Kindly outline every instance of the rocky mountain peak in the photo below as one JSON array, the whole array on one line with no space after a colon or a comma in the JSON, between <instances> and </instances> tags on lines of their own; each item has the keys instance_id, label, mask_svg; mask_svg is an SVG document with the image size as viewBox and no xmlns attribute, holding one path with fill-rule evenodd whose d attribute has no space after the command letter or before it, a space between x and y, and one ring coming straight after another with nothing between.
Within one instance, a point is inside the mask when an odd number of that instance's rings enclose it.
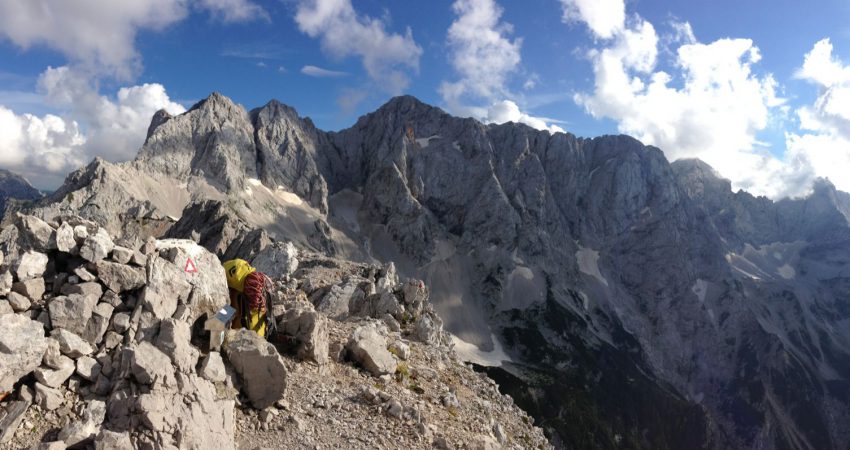
<instances>
[{"instance_id":1,"label":"rocky mountain peak","mask_svg":"<svg viewBox=\"0 0 850 450\"><path fill-rule=\"evenodd\" d=\"M198 110L209 111L228 111L241 108L241 106L237 105L233 100L217 91L213 91L209 96L193 105L187 112Z\"/></svg>"},{"instance_id":2,"label":"rocky mountain peak","mask_svg":"<svg viewBox=\"0 0 850 450\"><path fill-rule=\"evenodd\" d=\"M21 200L25 201L38 199L43 195L35 188L23 177L8 170L0 169L0 219L3 218L6 208L7 202L10 199Z\"/></svg>"},{"instance_id":3,"label":"rocky mountain peak","mask_svg":"<svg viewBox=\"0 0 850 450\"><path fill-rule=\"evenodd\" d=\"M688 196L698 202L707 204L709 208L722 208L722 204L732 195L731 181L722 177L715 169L699 159L682 159L672 162L671 166L679 182L685 190Z\"/></svg>"}]
</instances>

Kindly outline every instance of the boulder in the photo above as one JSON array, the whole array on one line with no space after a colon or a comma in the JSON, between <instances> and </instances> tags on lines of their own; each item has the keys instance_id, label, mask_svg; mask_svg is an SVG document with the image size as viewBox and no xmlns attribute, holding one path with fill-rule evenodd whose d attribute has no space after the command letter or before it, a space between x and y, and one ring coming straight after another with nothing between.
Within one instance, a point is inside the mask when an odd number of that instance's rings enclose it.
<instances>
[{"instance_id":1,"label":"boulder","mask_svg":"<svg viewBox=\"0 0 850 450\"><path fill-rule=\"evenodd\" d=\"M187 375L182 378L179 392L155 389L148 393L139 395L134 408L136 415L132 420L137 420L140 424L154 432L158 441L163 443L162 447L168 447L192 450L202 450L216 448L228 449L237 447L234 441L235 425L233 400L218 400L215 385L195 375Z\"/></svg>"},{"instance_id":2,"label":"boulder","mask_svg":"<svg viewBox=\"0 0 850 450\"><path fill-rule=\"evenodd\" d=\"M346 347L353 360L357 362L374 376L378 376L394 373L397 367L397 363L394 357L387 349L387 345L385 336L379 332L378 327L372 324L357 327L350 337Z\"/></svg>"},{"instance_id":3,"label":"boulder","mask_svg":"<svg viewBox=\"0 0 850 450\"><path fill-rule=\"evenodd\" d=\"M159 383L168 386L174 385L176 381L174 377L174 369L171 364L169 357L149 342L141 342L124 350L128 353L129 368L133 376L139 383L149 385Z\"/></svg>"},{"instance_id":4,"label":"boulder","mask_svg":"<svg viewBox=\"0 0 850 450\"><path fill-rule=\"evenodd\" d=\"M65 366L64 356L62 355L59 342L51 337L46 339L46 348L43 354L42 360L42 364L53 369L59 369Z\"/></svg>"},{"instance_id":5,"label":"boulder","mask_svg":"<svg viewBox=\"0 0 850 450\"><path fill-rule=\"evenodd\" d=\"M26 311L30 308L31 304L30 300L27 297L16 292L10 292L7 296L7 300L14 312L19 312Z\"/></svg>"},{"instance_id":6,"label":"boulder","mask_svg":"<svg viewBox=\"0 0 850 450\"><path fill-rule=\"evenodd\" d=\"M374 294L363 298L355 298L350 305L350 313L354 316L379 318L385 314L389 314L398 320L402 320L405 310L404 306L400 303L394 294L387 292Z\"/></svg>"},{"instance_id":7,"label":"boulder","mask_svg":"<svg viewBox=\"0 0 850 450\"><path fill-rule=\"evenodd\" d=\"M320 364L325 364L328 359L328 341L327 318L323 315L305 306L299 306L287 310L278 323L278 332L294 338L296 343L296 351L299 358L308 359Z\"/></svg>"},{"instance_id":8,"label":"boulder","mask_svg":"<svg viewBox=\"0 0 850 450\"><path fill-rule=\"evenodd\" d=\"M273 345L262 338L254 332L244 329L232 330L227 333L224 349L225 355L241 378L243 391L255 409L263 409L272 405L283 396L286 386L286 378L287 372L283 360Z\"/></svg>"},{"instance_id":9,"label":"boulder","mask_svg":"<svg viewBox=\"0 0 850 450\"><path fill-rule=\"evenodd\" d=\"M101 364L91 357L87 356L82 356L76 362L76 374L89 381L95 381L100 373L102 368Z\"/></svg>"},{"instance_id":10,"label":"boulder","mask_svg":"<svg viewBox=\"0 0 850 450\"><path fill-rule=\"evenodd\" d=\"M48 257L46 254L30 250L22 254L21 254L14 267L14 273L18 280L26 280L43 276L46 270L48 262Z\"/></svg>"},{"instance_id":11,"label":"boulder","mask_svg":"<svg viewBox=\"0 0 850 450\"><path fill-rule=\"evenodd\" d=\"M7 299L0 299L0 315L9 314L14 314L15 312L10 303Z\"/></svg>"},{"instance_id":12,"label":"boulder","mask_svg":"<svg viewBox=\"0 0 850 450\"><path fill-rule=\"evenodd\" d=\"M97 400L92 400L88 402L80 420L72 421L62 428L59 433L58 438L66 443L70 447L80 446L93 439L98 434L106 416L106 405L103 401Z\"/></svg>"},{"instance_id":13,"label":"boulder","mask_svg":"<svg viewBox=\"0 0 850 450\"><path fill-rule=\"evenodd\" d=\"M84 340L79 336L65 329L58 328L51 331L51 337L59 343L61 353L72 358L79 358L80 356L92 354L93 350L92 347Z\"/></svg>"},{"instance_id":14,"label":"boulder","mask_svg":"<svg viewBox=\"0 0 850 450\"><path fill-rule=\"evenodd\" d=\"M97 262L107 257L114 247L114 244L110 236L104 228L99 228L95 234L88 235L85 239L84 242L79 251L80 257L90 262Z\"/></svg>"},{"instance_id":15,"label":"boulder","mask_svg":"<svg viewBox=\"0 0 850 450\"><path fill-rule=\"evenodd\" d=\"M103 294L103 288L98 282L86 282L85 283L73 284L65 284L61 289L61 294L69 296L73 294L93 297L96 302Z\"/></svg>"},{"instance_id":16,"label":"boulder","mask_svg":"<svg viewBox=\"0 0 850 450\"><path fill-rule=\"evenodd\" d=\"M399 358L403 360L407 360L410 356L410 346L406 343L400 340L396 340L389 345L389 351L395 355Z\"/></svg>"},{"instance_id":17,"label":"boulder","mask_svg":"<svg viewBox=\"0 0 850 450\"><path fill-rule=\"evenodd\" d=\"M96 297L73 294L68 296L60 296L55 298L48 303L48 309L51 323L53 328L62 328L81 335L85 332L87 324L92 315L94 307L97 301Z\"/></svg>"},{"instance_id":18,"label":"boulder","mask_svg":"<svg viewBox=\"0 0 850 450\"><path fill-rule=\"evenodd\" d=\"M41 299L46 291L45 283L43 278L33 278L27 280L21 281L13 284L12 291L24 295L33 301L37 301Z\"/></svg>"},{"instance_id":19,"label":"boulder","mask_svg":"<svg viewBox=\"0 0 850 450\"><path fill-rule=\"evenodd\" d=\"M222 307L229 304L229 294L223 266L216 256L193 241L177 239L156 240L156 246L161 257L170 262L178 271L183 280L189 283L192 287L192 294L186 303L190 308L189 321L193 322L204 314L214 314ZM149 285L151 280L149 274ZM197 270L192 271L192 267Z\"/></svg>"},{"instance_id":20,"label":"boulder","mask_svg":"<svg viewBox=\"0 0 850 450\"><path fill-rule=\"evenodd\" d=\"M316 302L316 309L332 319L339 320L343 320L350 315L349 305L353 303L362 301L366 296L364 292L358 288L357 283L350 281L345 283L337 285L333 285L327 293Z\"/></svg>"},{"instance_id":21,"label":"boulder","mask_svg":"<svg viewBox=\"0 0 850 450\"><path fill-rule=\"evenodd\" d=\"M144 269L133 267L123 264L102 260L97 262L97 267L98 277L105 286L116 293L120 293L137 289L145 285L146 278Z\"/></svg>"},{"instance_id":22,"label":"boulder","mask_svg":"<svg viewBox=\"0 0 850 450\"><path fill-rule=\"evenodd\" d=\"M10 401L0 405L0 444L9 442L13 437L29 406L29 402L25 401Z\"/></svg>"},{"instance_id":23,"label":"boulder","mask_svg":"<svg viewBox=\"0 0 850 450\"><path fill-rule=\"evenodd\" d=\"M74 225L74 236L78 243L85 241L89 235L88 227L84 225Z\"/></svg>"},{"instance_id":24,"label":"boulder","mask_svg":"<svg viewBox=\"0 0 850 450\"><path fill-rule=\"evenodd\" d=\"M54 368L42 366L34 370L34 375L36 380L48 387L55 388L60 386L74 373L75 367L74 361L70 358L61 354L57 362L58 368Z\"/></svg>"},{"instance_id":25,"label":"boulder","mask_svg":"<svg viewBox=\"0 0 850 450\"><path fill-rule=\"evenodd\" d=\"M173 263L155 256L148 259L147 270L147 283L140 296L139 300L144 307L158 318L162 319L171 317L176 310L178 303L186 303L192 290L192 286L185 277L182 270Z\"/></svg>"},{"instance_id":26,"label":"boulder","mask_svg":"<svg viewBox=\"0 0 850 450\"><path fill-rule=\"evenodd\" d=\"M95 281L97 277L88 270L87 270L85 266L80 266L75 268L73 272L81 281L86 282L90 282Z\"/></svg>"},{"instance_id":27,"label":"boulder","mask_svg":"<svg viewBox=\"0 0 850 450\"><path fill-rule=\"evenodd\" d=\"M266 248L256 255L251 262L252 266L272 278L277 279L292 275L297 270L298 264L298 252L293 243L289 242L284 243L278 242Z\"/></svg>"},{"instance_id":28,"label":"boulder","mask_svg":"<svg viewBox=\"0 0 850 450\"><path fill-rule=\"evenodd\" d=\"M145 267L147 263L148 256L143 253L139 251L135 251L131 257L130 264L141 267Z\"/></svg>"},{"instance_id":29,"label":"boulder","mask_svg":"<svg viewBox=\"0 0 850 450\"><path fill-rule=\"evenodd\" d=\"M414 317L420 315L425 305L428 301L430 294L428 287L421 280L411 280L403 284L401 297L403 303L410 314Z\"/></svg>"},{"instance_id":30,"label":"boulder","mask_svg":"<svg viewBox=\"0 0 850 450\"><path fill-rule=\"evenodd\" d=\"M134 251L130 249L115 245L112 251L112 260L120 264L129 264L133 256Z\"/></svg>"},{"instance_id":31,"label":"boulder","mask_svg":"<svg viewBox=\"0 0 850 450\"><path fill-rule=\"evenodd\" d=\"M95 438L94 441L94 446L95 450L134 450L130 437L129 432L116 432L105 429L102 429Z\"/></svg>"},{"instance_id":32,"label":"boulder","mask_svg":"<svg viewBox=\"0 0 850 450\"><path fill-rule=\"evenodd\" d=\"M91 344L95 345L99 344L108 328L114 307L108 303L105 302L101 302L94 308L93 313L86 325L81 337Z\"/></svg>"},{"instance_id":33,"label":"boulder","mask_svg":"<svg viewBox=\"0 0 850 450\"><path fill-rule=\"evenodd\" d=\"M378 294L388 293L392 293L398 283L398 277L395 265L393 262L389 262L386 266L383 267L379 273L377 282L376 283L376 289Z\"/></svg>"},{"instance_id":34,"label":"boulder","mask_svg":"<svg viewBox=\"0 0 850 450\"><path fill-rule=\"evenodd\" d=\"M202 361L199 370L200 375L211 382L223 382L226 378L226 372L223 360L219 352L211 351Z\"/></svg>"},{"instance_id":35,"label":"boulder","mask_svg":"<svg viewBox=\"0 0 850 450\"><path fill-rule=\"evenodd\" d=\"M55 237L57 249L61 252L72 254L77 253L78 249L73 227L67 223L63 223L57 228Z\"/></svg>"},{"instance_id":36,"label":"boulder","mask_svg":"<svg viewBox=\"0 0 850 450\"><path fill-rule=\"evenodd\" d=\"M180 371L184 373L193 373L199 357L199 351L191 345L191 326L187 323L170 318L162 321L160 325L160 330L155 343L156 347L169 356L174 366Z\"/></svg>"},{"instance_id":37,"label":"boulder","mask_svg":"<svg viewBox=\"0 0 850 450\"><path fill-rule=\"evenodd\" d=\"M418 341L431 345L437 345L441 343L442 325L437 319L433 318L430 315L424 314L417 318L412 327L411 338Z\"/></svg>"},{"instance_id":38,"label":"boulder","mask_svg":"<svg viewBox=\"0 0 850 450\"><path fill-rule=\"evenodd\" d=\"M112 318L112 327L116 333L123 333L129 329L130 323L130 318L129 314L121 312L122 313L116 313Z\"/></svg>"},{"instance_id":39,"label":"boulder","mask_svg":"<svg viewBox=\"0 0 850 450\"><path fill-rule=\"evenodd\" d=\"M35 384L35 401L43 410L50 411L54 410L60 407L64 399L60 390L48 387L41 383L37 382Z\"/></svg>"},{"instance_id":40,"label":"boulder","mask_svg":"<svg viewBox=\"0 0 850 450\"><path fill-rule=\"evenodd\" d=\"M41 323L17 314L5 314L0 316L0 392L11 391L14 383L38 367L47 348L47 340L44 336L44 331Z\"/></svg>"},{"instance_id":41,"label":"boulder","mask_svg":"<svg viewBox=\"0 0 850 450\"><path fill-rule=\"evenodd\" d=\"M53 228L44 221L34 216L24 215L18 216L18 228L22 237L29 246L31 248L37 251L44 252L56 248L55 232Z\"/></svg>"}]
</instances>

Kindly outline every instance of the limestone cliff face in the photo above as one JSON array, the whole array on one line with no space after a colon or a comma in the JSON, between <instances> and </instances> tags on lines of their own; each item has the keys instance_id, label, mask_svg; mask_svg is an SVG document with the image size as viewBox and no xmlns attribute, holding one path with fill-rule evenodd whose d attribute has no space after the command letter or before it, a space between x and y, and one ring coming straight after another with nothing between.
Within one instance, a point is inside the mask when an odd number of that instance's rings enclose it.
<instances>
[{"instance_id":1,"label":"limestone cliff face","mask_svg":"<svg viewBox=\"0 0 850 450\"><path fill-rule=\"evenodd\" d=\"M846 299L850 297L850 197L823 181L808 198L775 202L737 191L700 160L668 162L660 150L623 135L590 139L538 131L520 124L484 125L474 120L455 118L412 97L396 97L346 130L327 134L277 100L249 112L217 93L180 116L155 115L146 142L135 161L117 165L99 161L70 176L64 187L40 205L39 214L49 216L73 208L117 232L129 216L140 222L137 230L163 233L188 205L187 214L233 215L238 226L264 228L271 236L348 259L394 261L402 274L424 279L432 289L432 299L448 330L490 356L503 348L510 360L488 370L517 401L544 422L556 444L573 447L692 448L700 447L813 448L847 447L850 437L842 425L850 416L850 332ZM203 234L203 218L190 218L197 223L175 228ZM190 204L215 200L215 207Z\"/></svg>"}]
</instances>

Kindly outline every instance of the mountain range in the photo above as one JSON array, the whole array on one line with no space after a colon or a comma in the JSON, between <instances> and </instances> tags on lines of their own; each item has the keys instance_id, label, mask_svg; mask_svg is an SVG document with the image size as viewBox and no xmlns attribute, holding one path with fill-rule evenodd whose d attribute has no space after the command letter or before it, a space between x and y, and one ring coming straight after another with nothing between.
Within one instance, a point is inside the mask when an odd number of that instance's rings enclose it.
<instances>
[{"instance_id":1,"label":"mountain range","mask_svg":"<svg viewBox=\"0 0 850 450\"><path fill-rule=\"evenodd\" d=\"M567 133L550 133L514 123L495 125L451 116L410 96L396 97L343 131L325 132L277 100L250 111L215 92L178 117L160 110L153 118L144 144L133 161L115 164L99 159L69 175L63 186L26 210L48 221L74 212L137 245L148 236L192 237L220 256L249 256L257 241L271 237L338 258L369 262L394 262L401 275L423 279L431 288L431 299L461 354L485 371L533 417L558 448L847 448L850 441L850 259L850 195L819 179L809 197L776 201L738 191L701 160L667 161L662 151L627 136L577 137Z\"/></svg>"}]
</instances>

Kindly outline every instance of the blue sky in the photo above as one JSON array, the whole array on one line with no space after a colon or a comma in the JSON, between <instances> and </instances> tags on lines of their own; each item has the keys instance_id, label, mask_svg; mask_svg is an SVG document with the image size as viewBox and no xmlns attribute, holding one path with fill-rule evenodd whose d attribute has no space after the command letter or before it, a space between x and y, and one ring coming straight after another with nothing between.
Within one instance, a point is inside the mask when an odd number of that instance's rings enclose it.
<instances>
[{"instance_id":1,"label":"blue sky","mask_svg":"<svg viewBox=\"0 0 850 450\"><path fill-rule=\"evenodd\" d=\"M841 177L850 166L850 106L842 107L845 91L850 91L850 2L833 0L815 2L781 1L465 0L430 2L359 0L150 0L131 5L106 1L0 0L0 166L22 173L41 188L56 188L66 173L99 155L115 162L132 158L142 141L151 113L162 106L177 113L216 90L251 109L274 98L290 105L328 131L345 128L398 93L410 94L458 115L472 116L486 122L521 121L535 127L587 136L624 132L663 149L670 160L682 157L704 158L738 187L773 197L805 195L815 177L827 177L841 189L850 190L850 177ZM807 71L802 68L808 54L813 54Z\"/></svg>"}]
</instances>

